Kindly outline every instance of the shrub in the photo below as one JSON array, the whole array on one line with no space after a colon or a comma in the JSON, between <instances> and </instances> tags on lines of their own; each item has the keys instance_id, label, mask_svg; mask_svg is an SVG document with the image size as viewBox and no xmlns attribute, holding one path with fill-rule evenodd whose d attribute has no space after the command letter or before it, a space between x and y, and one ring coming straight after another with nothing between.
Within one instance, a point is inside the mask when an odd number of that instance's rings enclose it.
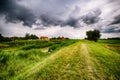
<instances>
[{"instance_id":1,"label":"shrub","mask_svg":"<svg viewBox=\"0 0 120 80\"><path fill-rule=\"evenodd\" d=\"M9 55L2 52L0 54L0 63L5 64L6 64L9 59Z\"/></svg>"},{"instance_id":2,"label":"shrub","mask_svg":"<svg viewBox=\"0 0 120 80\"><path fill-rule=\"evenodd\" d=\"M33 44L28 44L20 48L20 49L25 50L35 49L47 47L53 45L51 44L53 43L44 41L42 42L38 42L37 44L37 42Z\"/></svg>"},{"instance_id":3,"label":"shrub","mask_svg":"<svg viewBox=\"0 0 120 80\"><path fill-rule=\"evenodd\" d=\"M27 50L31 49L36 48L36 45L34 44L30 45L26 45L20 48L23 50Z\"/></svg>"},{"instance_id":4,"label":"shrub","mask_svg":"<svg viewBox=\"0 0 120 80\"><path fill-rule=\"evenodd\" d=\"M25 53L27 52L21 51L19 51L18 56L20 58L27 58L28 56L29 55Z\"/></svg>"},{"instance_id":5,"label":"shrub","mask_svg":"<svg viewBox=\"0 0 120 80\"><path fill-rule=\"evenodd\" d=\"M51 52L55 50L60 46L58 45L55 45L51 46L48 50L48 52Z\"/></svg>"}]
</instances>

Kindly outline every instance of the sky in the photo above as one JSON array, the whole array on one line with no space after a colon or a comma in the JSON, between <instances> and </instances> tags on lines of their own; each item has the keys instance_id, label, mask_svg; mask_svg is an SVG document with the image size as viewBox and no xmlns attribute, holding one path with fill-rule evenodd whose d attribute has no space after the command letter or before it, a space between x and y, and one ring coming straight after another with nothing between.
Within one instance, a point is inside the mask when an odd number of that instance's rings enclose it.
<instances>
[{"instance_id":1,"label":"sky","mask_svg":"<svg viewBox=\"0 0 120 80\"><path fill-rule=\"evenodd\" d=\"M38 37L43 36L54 37L63 36L71 38L82 39L86 37L86 31L97 29L98 30L101 32L101 38L105 38L120 37L120 0L0 0L0 33L4 36L8 37L17 36L23 37L26 33L34 34L38 36Z\"/></svg>"}]
</instances>

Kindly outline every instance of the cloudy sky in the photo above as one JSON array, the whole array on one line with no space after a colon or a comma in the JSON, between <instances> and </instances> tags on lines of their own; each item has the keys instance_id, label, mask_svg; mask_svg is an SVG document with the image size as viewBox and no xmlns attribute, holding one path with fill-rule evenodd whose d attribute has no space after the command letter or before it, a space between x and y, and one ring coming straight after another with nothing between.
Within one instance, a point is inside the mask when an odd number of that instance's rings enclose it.
<instances>
[{"instance_id":1,"label":"cloudy sky","mask_svg":"<svg viewBox=\"0 0 120 80\"><path fill-rule=\"evenodd\" d=\"M103 38L114 37L120 37L120 0L0 0L0 33L4 36L10 37L11 36L24 36L26 32L27 33L35 34L38 36L47 36L52 37L63 36L71 38L82 38L86 37L86 31L96 29L100 30L102 35L101 37Z\"/></svg>"}]
</instances>

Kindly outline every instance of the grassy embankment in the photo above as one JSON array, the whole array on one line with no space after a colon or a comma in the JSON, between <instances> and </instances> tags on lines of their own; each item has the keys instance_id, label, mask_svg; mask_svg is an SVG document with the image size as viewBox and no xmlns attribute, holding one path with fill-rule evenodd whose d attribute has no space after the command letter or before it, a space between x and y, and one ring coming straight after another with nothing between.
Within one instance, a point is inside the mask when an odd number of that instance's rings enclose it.
<instances>
[{"instance_id":1,"label":"grassy embankment","mask_svg":"<svg viewBox=\"0 0 120 80\"><path fill-rule=\"evenodd\" d=\"M98 43L102 44L104 47L116 52L120 54L120 40L99 40Z\"/></svg>"},{"instance_id":2,"label":"grassy embankment","mask_svg":"<svg viewBox=\"0 0 120 80\"><path fill-rule=\"evenodd\" d=\"M0 79L4 80L5 79L11 79L16 76L20 76L20 77L30 71L30 69L34 68L35 65L39 65L39 61L40 62L45 59L49 56L52 55L55 50L59 50L61 48L65 46L67 46L77 41L78 40L67 40L63 41L59 40L46 41L36 40L24 40L20 41L16 41L8 42L4 42L0 43ZM53 47L56 46L55 48ZM49 53L48 51L49 49Z\"/></svg>"},{"instance_id":3,"label":"grassy embankment","mask_svg":"<svg viewBox=\"0 0 120 80\"><path fill-rule=\"evenodd\" d=\"M57 52L46 60L45 59L45 63L41 68L41 65L37 67L40 67L39 70L36 70L35 73L27 73L29 74L22 79L29 80L35 79L38 80L92 80L90 79L95 80L116 80L120 79L120 55L116 52L114 52L106 48L100 44L93 42L86 41L82 41L62 49Z\"/></svg>"},{"instance_id":4,"label":"grassy embankment","mask_svg":"<svg viewBox=\"0 0 120 80\"><path fill-rule=\"evenodd\" d=\"M50 55L49 53L41 52L40 49L30 49L24 50L24 47L18 49L14 51L3 51L9 48L7 48L3 49L0 54L1 55L6 56L7 54L8 59L0 59L3 61L1 69L3 71L0 74L1 79L5 79L3 78L18 80L18 79L23 80L86 80L100 80L119 80L120 78L120 57L119 50L112 50L104 46L108 45L112 45L114 44L110 44L113 43L118 46L120 43L116 42L117 41L112 42L102 41L102 40L97 43L88 41L84 41L82 40L74 44L71 43L77 42L73 40L73 42L71 41L66 41L49 46L50 51ZM20 49L22 56L21 58L18 51L17 53L17 50L19 51ZM23 54L24 52L24 56Z\"/></svg>"}]
</instances>

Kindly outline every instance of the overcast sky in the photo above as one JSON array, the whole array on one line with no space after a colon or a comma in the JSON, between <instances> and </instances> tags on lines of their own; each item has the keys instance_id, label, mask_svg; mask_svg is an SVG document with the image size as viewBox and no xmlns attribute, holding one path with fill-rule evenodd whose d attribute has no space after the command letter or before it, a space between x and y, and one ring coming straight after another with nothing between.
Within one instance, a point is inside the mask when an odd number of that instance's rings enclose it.
<instances>
[{"instance_id":1,"label":"overcast sky","mask_svg":"<svg viewBox=\"0 0 120 80\"><path fill-rule=\"evenodd\" d=\"M96 29L100 30L102 35L101 37L103 38L114 37L120 37L120 0L0 0L0 33L4 36L9 36L7 37L14 36L24 36L26 32L27 33L35 34L38 36L43 36L54 37L63 36L71 38L81 38L81 39L86 37L86 31Z\"/></svg>"}]
</instances>

